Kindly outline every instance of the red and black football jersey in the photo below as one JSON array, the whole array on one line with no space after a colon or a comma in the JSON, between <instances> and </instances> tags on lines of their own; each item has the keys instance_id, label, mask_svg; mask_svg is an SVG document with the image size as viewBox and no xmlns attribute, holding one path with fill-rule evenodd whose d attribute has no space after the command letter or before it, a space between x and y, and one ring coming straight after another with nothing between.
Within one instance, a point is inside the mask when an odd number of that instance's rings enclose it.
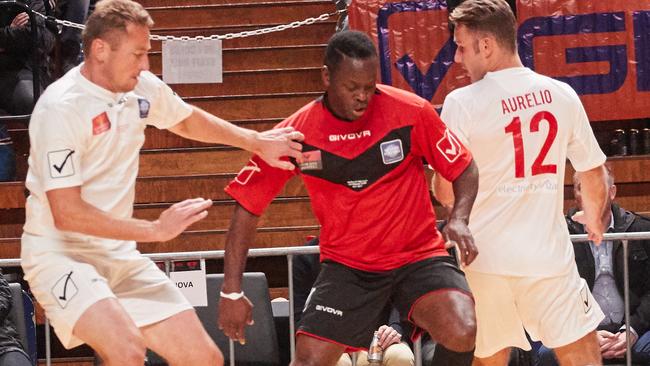
<instances>
[{"instance_id":1,"label":"red and black football jersey","mask_svg":"<svg viewBox=\"0 0 650 366\"><path fill-rule=\"evenodd\" d=\"M353 121L344 121L335 117L320 99L308 104L281 123L277 127L292 126L304 134L303 152L304 158L295 171L288 171L272 168L255 155L249 163L226 188L226 192L253 214L260 215L294 174L300 174L308 191L314 212L321 225L320 243L322 260L329 259L364 271L385 271L432 256L446 254L442 237L435 227L436 221L424 172L423 159L448 180L453 181L465 170L472 158L470 153L444 125L430 103L410 93L389 86L379 85L363 117Z\"/></svg>"}]
</instances>

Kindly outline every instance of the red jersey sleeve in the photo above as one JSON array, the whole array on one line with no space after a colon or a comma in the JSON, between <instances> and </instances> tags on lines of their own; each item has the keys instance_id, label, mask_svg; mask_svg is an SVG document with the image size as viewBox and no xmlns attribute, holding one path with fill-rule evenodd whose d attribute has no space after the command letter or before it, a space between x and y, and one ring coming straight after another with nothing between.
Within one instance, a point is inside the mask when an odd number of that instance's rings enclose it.
<instances>
[{"instance_id":1,"label":"red jersey sleeve","mask_svg":"<svg viewBox=\"0 0 650 366\"><path fill-rule=\"evenodd\" d=\"M242 206L247 210L255 215L260 216L289 179L297 172L297 169L290 171L272 167L257 156L253 156L248 163L228 185L224 191L237 201Z\"/></svg>"},{"instance_id":2,"label":"red jersey sleeve","mask_svg":"<svg viewBox=\"0 0 650 366\"><path fill-rule=\"evenodd\" d=\"M471 153L460 141L446 126L442 121L433 107L430 103L424 103L420 113L420 118L415 124L412 130L412 140L414 143L414 153L418 154L424 157L430 165L446 179L453 182L466 168L472 160Z\"/></svg>"}]
</instances>

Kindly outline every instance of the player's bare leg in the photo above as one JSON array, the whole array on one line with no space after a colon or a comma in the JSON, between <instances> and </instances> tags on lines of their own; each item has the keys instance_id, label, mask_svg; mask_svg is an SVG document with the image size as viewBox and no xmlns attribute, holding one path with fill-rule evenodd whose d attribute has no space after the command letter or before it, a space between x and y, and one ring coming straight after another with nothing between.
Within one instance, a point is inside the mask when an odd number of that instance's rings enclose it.
<instances>
[{"instance_id":1,"label":"player's bare leg","mask_svg":"<svg viewBox=\"0 0 650 366\"><path fill-rule=\"evenodd\" d=\"M434 354L433 363L450 366L471 365L476 338L476 320L473 299L468 295L459 291L435 291L426 295L416 303L412 311L412 320L420 327L426 330L438 344Z\"/></svg>"},{"instance_id":2,"label":"player's bare leg","mask_svg":"<svg viewBox=\"0 0 650 366\"><path fill-rule=\"evenodd\" d=\"M553 349L561 366L569 366L602 365L602 361L599 343L597 338L596 331L593 331L576 341L565 346L560 347Z\"/></svg>"},{"instance_id":3,"label":"player's bare leg","mask_svg":"<svg viewBox=\"0 0 650 366\"><path fill-rule=\"evenodd\" d=\"M296 341L296 354L291 366L332 366L336 365L344 350L344 346L333 343L320 340L310 336L299 334Z\"/></svg>"},{"instance_id":4,"label":"player's bare leg","mask_svg":"<svg viewBox=\"0 0 650 366\"><path fill-rule=\"evenodd\" d=\"M475 366L503 366L507 365L510 357L511 348L506 348L499 351L493 355L489 357L483 358L474 358L472 365Z\"/></svg>"},{"instance_id":5,"label":"player's bare leg","mask_svg":"<svg viewBox=\"0 0 650 366\"><path fill-rule=\"evenodd\" d=\"M103 365L110 366L143 366L146 350L145 341L141 333L119 302L113 298L108 298L99 301L88 308L77 321L73 330L73 334L84 341L97 352L103 361Z\"/></svg>"},{"instance_id":6,"label":"player's bare leg","mask_svg":"<svg viewBox=\"0 0 650 366\"><path fill-rule=\"evenodd\" d=\"M190 365L199 366L222 366L224 361L222 354L205 330L197 316L194 310L190 309L177 314L160 322L141 328L143 334L148 347L161 356L172 366ZM181 332L179 337L179 329Z\"/></svg>"}]
</instances>

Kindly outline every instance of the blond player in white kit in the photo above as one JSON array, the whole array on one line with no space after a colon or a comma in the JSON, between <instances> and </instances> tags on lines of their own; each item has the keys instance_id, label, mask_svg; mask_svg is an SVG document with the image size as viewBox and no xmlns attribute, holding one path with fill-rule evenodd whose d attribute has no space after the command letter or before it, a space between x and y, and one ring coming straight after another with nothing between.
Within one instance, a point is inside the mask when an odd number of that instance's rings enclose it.
<instances>
[{"instance_id":1,"label":"blond player in white kit","mask_svg":"<svg viewBox=\"0 0 650 366\"><path fill-rule=\"evenodd\" d=\"M516 20L506 0L465 0L450 14L450 21L455 28L454 39L458 47L455 58L469 74L473 84L450 92L444 103L441 118L472 152L479 169L479 191L470 218L469 227L473 234L479 251L477 259L464 269L476 302L478 332L475 365L506 365L511 347L530 349L524 329L535 339L554 349L562 365L595 365L601 363L598 343L594 332L603 315L586 284L579 276L573 258L573 252L562 210L566 158L589 185L588 191L589 203L582 218L593 240L600 242L604 228L598 219L605 208L606 184L603 167L606 158L598 146L578 96L568 85L538 74L522 66L516 47ZM438 198L448 191L443 182L436 182Z\"/></svg>"},{"instance_id":2,"label":"blond player in white kit","mask_svg":"<svg viewBox=\"0 0 650 366\"><path fill-rule=\"evenodd\" d=\"M107 365L143 365L146 347L155 351L173 365L222 365L223 356L201 325L193 309L176 287L153 263L138 252L136 242L166 241L175 237L191 224L205 217L211 201L200 198L187 200L173 205L153 221L132 219L135 181L138 174L139 151L144 141L144 130L148 124L199 141L231 144L260 154L272 165L287 169L293 168L282 156L299 157L301 133L289 129L273 130L261 133L240 128L183 102L170 88L148 71L149 29L154 23L140 4L127 0L106 0L98 3L83 32L85 63L72 70L46 90L35 107L29 127L31 147L26 185L30 192L27 204L21 257L26 279L64 346L70 348L86 342L96 350Z\"/></svg>"}]
</instances>

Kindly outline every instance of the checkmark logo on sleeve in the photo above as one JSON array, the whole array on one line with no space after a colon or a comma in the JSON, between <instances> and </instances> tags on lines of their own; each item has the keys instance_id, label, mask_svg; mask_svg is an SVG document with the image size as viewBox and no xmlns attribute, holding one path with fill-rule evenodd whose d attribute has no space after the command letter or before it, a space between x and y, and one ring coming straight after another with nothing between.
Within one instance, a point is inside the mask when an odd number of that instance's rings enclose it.
<instances>
[{"instance_id":1,"label":"checkmark logo on sleeve","mask_svg":"<svg viewBox=\"0 0 650 366\"><path fill-rule=\"evenodd\" d=\"M73 153L76 151L72 150L66 155L66 156L63 162L59 165L54 164L53 167L60 173L68 160Z\"/></svg>"},{"instance_id":2,"label":"checkmark logo on sleeve","mask_svg":"<svg viewBox=\"0 0 650 366\"><path fill-rule=\"evenodd\" d=\"M75 152L75 150L69 149L60 150L52 151L48 152L48 160L50 167L50 174L52 178L59 178L71 176L75 173L73 161L72 156Z\"/></svg>"}]
</instances>

